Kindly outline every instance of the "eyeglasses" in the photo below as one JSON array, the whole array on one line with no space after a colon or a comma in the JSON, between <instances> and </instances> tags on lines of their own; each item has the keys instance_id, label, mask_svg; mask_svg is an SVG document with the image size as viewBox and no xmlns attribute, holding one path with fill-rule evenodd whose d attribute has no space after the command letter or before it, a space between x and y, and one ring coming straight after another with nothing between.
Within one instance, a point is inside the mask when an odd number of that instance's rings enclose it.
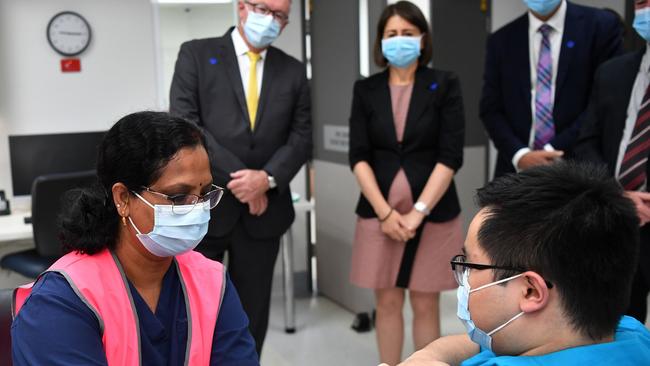
<instances>
[{"instance_id":1,"label":"eyeglasses","mask_svg":"<svg viewBox=\"0 0 650 366\"><path fill-rule=\"evenodd\" d=\"M168 195L155 191L148 187L142 187L145 191L162 197L170 201L172 205L172 213L181 215L190 212L196 204L204 202L209 202L209 208L212 209L220 202L224 192L224 188L212 184L211 186L212 190L201 196L199 196L192 194L186 194Z\"/></svg>"},{"instance_id":2,"label":"eyeglasses","mask_svg":"<svg viewBox=\"0 0 650 366\"><path fill-rule=\"evenodd\" d=\"M463 285L463 279L464 273L470 269L482 270L489 269L507 270L521 273L528 270L520 267L498 266L493 265L479 264L468 262L465 260L467 259L465 255L460 254L453 257L450 262L452 270L454 273L454 277L460 287ZM545 280L546 284L548 288L552 288L553 286L551 282Z\"/></svg>"},{"instance_id":3,"label":"eyeglasses","mask_svg":"<svg viewBox=\"0 0 650 366\"><path fill-rule=\"evenodd\" d=\"M272 14L273 17L281 23L285 23L289 21L289 16L283 12L277 11L273 11L263 4L255 3L245 0L244 3L250 6L255 13L266 16L267 15Z\"/></svg>"}]
</instances>

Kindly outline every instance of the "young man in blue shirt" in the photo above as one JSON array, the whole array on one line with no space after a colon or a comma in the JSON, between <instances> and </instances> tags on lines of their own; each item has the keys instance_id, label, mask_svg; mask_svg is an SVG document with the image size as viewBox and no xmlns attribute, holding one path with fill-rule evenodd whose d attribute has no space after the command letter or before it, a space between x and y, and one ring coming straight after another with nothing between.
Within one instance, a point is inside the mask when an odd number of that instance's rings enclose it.
<instances>
[{"instance_id":1,"label":"young man in blue shirt","mask_svg":"<svg viewBox=\"0 0 650 366\"><path fill-rule=\"evenodd\" d=\"M507 175L497 179L478 191L478 202L481 209L470 224L463 254L452 259L452 267L459 283L458 296L458 317L467 327L467 334L441 338L410 357L403 365L460 365L464 366L491 365L565 365L572 364L607 365L650 365L650 332L635 319L625 316L632 281L638 258L638 220L633 202L625 197L621 187L604 169L572 163L558 163L553 165L536 167L516 175Z\"/></svg>"}]
</instances>

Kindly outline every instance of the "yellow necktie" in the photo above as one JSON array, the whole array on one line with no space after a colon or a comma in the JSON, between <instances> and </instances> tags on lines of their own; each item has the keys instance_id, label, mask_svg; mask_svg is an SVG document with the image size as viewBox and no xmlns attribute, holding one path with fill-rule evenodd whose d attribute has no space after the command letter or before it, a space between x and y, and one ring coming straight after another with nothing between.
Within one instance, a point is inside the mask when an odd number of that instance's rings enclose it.
<instances>
[{"instance_id":1,"label":"yellow necktie","mask_svg":"<svg viewBox=\"0 0 650 366\"><path fill-rule=\"evenodd\" d=\"M247 103L248 111L249 113L251 130L254 130L255 126L256 115L258 107L259 98L258 95L257 70L257 63L261 58L260 54L249 51L247 53L250 61L248 86Z\"/></svg>"}]
</instances>

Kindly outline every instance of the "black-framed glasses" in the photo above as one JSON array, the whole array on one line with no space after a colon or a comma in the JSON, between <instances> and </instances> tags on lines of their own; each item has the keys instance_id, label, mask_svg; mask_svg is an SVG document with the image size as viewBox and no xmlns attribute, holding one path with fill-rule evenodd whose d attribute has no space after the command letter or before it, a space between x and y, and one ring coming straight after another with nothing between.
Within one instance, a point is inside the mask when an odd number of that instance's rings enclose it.
<instances>
[{"instance_id":1,"label":"black-framed glasses","mask_svg":"<svg viewBox=\"0 0 650 366\"><path fill-rule=\"evenodd\" d=\"M263 4L258 3L254 3L247 0L245 0L244 3L250 6L255 13L266 16L267 15L272 14L272 16L282 24L288 22L289 16L283 12L277 11L273 11Z\"/></svg>"},{"instance_id":2,"label":"black-framed glasses","mask_svg":"<svg viewBox=\"0 0 650 366\"><path fill-rule=\"evenodd\" d=\"M463 285L463 277L466 271L470 269L482 270L491 269L504 270L518 272L520 273L528 271L528 270L521 267L499 266L482 264L472 263L466 261L466 255L460 254L453 257L450 262L454 277L460 287ZM553 286L551 282L545 280L546 284L548 288L552 288Z\"/></svg>"},{"instance_id":3,"label":"black-framed glasses","mask_svg":"<svg viewBox=\"0 0 650 366\"><path fill-rule=\"evenodd\" d=\"M190 212L196 204L204 202L209 202L209 208L212 209L218 205L224 193L224 188L211 184L211 190L202 196L198 196L194 194L185 194L169 195L152 190L150 187L142 187L142 189L148 192L164 198L170 201L172 205L172 213L181 215Z\"/></svg>"}]
</instances>

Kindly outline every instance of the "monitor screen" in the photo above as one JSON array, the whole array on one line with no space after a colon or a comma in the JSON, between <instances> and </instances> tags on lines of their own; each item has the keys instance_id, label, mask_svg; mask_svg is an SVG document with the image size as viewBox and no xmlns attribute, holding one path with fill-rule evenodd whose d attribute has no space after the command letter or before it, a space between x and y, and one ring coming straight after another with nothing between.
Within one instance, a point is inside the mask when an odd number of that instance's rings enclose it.
<instances>
[{"instance_id":1,"label":"monitor screen","mask_svg":"<svg viewBox=\"0 0 650 366\"><path fill-rule=\"evenodd\" d=\"M13 192L14 196L27 195L31 194L31 187L35 178L41 175L56 173L63 173L96 169L96 161L97 149L106 131L99 132L66 133L58 134L28 135L9 135L10 160Z\"/></svg>"}]
</instances>

